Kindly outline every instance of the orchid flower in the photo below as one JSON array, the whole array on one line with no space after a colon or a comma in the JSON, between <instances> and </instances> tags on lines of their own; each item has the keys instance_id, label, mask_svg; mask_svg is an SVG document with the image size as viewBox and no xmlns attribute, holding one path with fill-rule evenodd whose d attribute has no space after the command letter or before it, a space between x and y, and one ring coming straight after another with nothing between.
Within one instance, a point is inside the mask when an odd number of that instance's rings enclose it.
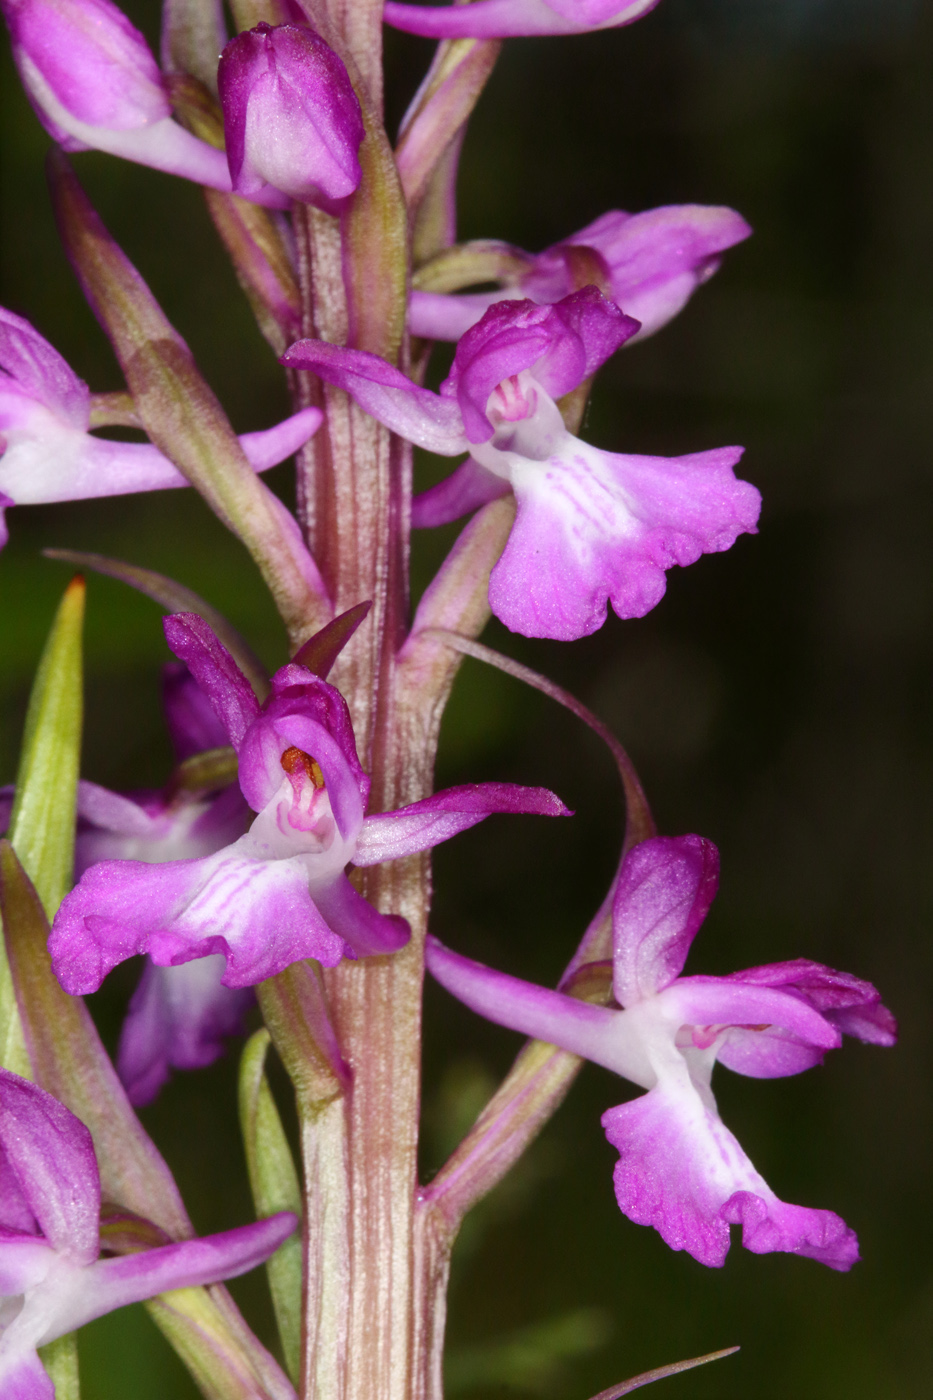
<instances>
[{"instance_id":1,"label":"orchid flower","mask_svg":"<svg viewBox=\"0 0 933 1400\"><path fill-rule=\"evenodd\" d=\"M555 401L587 379L640 325L590 286L548 307L527 300L496 302L459 342L451 371L437 395L420 387L377 356L311 340L298 341L282 358L287 366L310 371L348 391L367 412L410 441L445 456L468 450L471 456L446 480L414 501L413 523L420 526L441 525L513 489L518 513L504 552L491 573L488 598L493 611L513 632L569 640L594 632L605 622L607 598L621 618L641 617L658 603L666 588L665 569L694 562L702 553L729 549L740 532L754 532L761 504L758 490L733 476L742 448L724 448L673 458L607 453L568 433Z\"/></svg>"},{"instance_id":2,"label":"orchid flower","mask_svg":"<svg viewBox=\"0 0 933 1400\"><path fill-rule=\"evenodd\" d=\"M226 154L190 133L172 119L170 98L157 64L142 34L111 0L0 0L0 6L10 31L14 58L26 92L43 127L67 151L96 149L224 191L232 190ZM258 201L286 208L288 199L273 191L269 197L258 196Z\"/></svg>"},{"instance_id":3,"label":"orchid flower","mask_svg":"<svg viewBox=\"0 0 933 1400\"><path fill-rule=\"evenodd\" d=\"M252 991L223 986L224 958L217 954L179 966L157 967L148 958L121 1029L116 1066L132 1103L142 1106L155 1098L173 1069L192 1070L212 1064L224 1051L226 1038L242 1032L244 1015L253 1003ZM252 814L236 782L205 794L169 784L166 789L119 794L83 780L79 785L75 872L77 877L98 861L119 859L155 863L208 856L236 841L248 828ZM203 692L183 665L174 662L164 669L163 703L177 763L226 744L226 735Z\"/></svg>"},{"instance_id":4,"label":"orchid flower","mask_svg":"<svg viewBox=\"0 0 933 1400\"><path fill-rule=\"evenodd\" d=\"M406 943L410 931L404 918L378 912L352 887L344 871L349 862L365 867L423 851L499 811L567 815L561 801L545 789L489 782L450 789L390 813L364 816L370 783L358 760L347 703L335 688L300 664L290 663L272 676L270 697L260 706L245 676L205 622L195 614L179 614L165 619L166 639L209 698L238 756L240 787L257 815L246 835L209 857L151 865L136 861L107 860L89 868L56 914L49 946L58 980L72 994L96 989L108 971L128 956L147 951L155 965L171 966L218 953L227 958L222 985L242 988L266 979L298 959L312 957L330 967L344 957L394 952Z\"/></svg>"},{"instance_id":5,"label":"orchid flower","mask_svg":"<svg viewBox=\"0 0 933 1400\"><path fill-rule=\"evenodd\" d=\"M358 186L362 175L357 153L364 136L362 113L344 64L333 50L308 25L262 23L231 40L222 53L217 75L227 138L227 153L234 190L247 198L256 198L271 187L335 215Z\"/></svg>"},{"instance_id":6,"label":"orchid flower","mask_svg":"<svg viewBox=\"0 0 933 1400\"><path fill-rule=\"evenodd\" d=\"M287 1211L219 1234L144 1250L121 1257L100 1258L100 1178L91 1135L82 1122L43 1089L0 1068L0 1392L5 1400L54 1400L54 1387L39 1359L36 1349L115 1309L175 1289L214 1283L246 1272L267 1259L295 1229L297 1218Z\"/></svg>"},{"instance_id":7,"label":"orchid flower","mask_svg":"<svg viewBox=\"0 0 933 1400\"><path fill-rule=\"evenodd\" d=\"M610 299L642 324L630 342L651 336L681 311L695 290L718 270L723 252L750 236L751 229L741 216L729 208L692 205L662 207L635 214L612 210L562 242L535 256L514 249L515 256L527 267L505 290L454 295L414 290L411 295L410 325L413 334L430 339L455 341L477 322L490 305L518 294L551 305L574 290L571 263L574 248L586 248L597 254L605 267L605 283Z\"/></svg>"},{"instance_id":8,"label":"orchid flower","mask_svg":"<svg viewBox=\"0 0 933 1400\"><path fill-rule=\"evenodd\" d=\"M26 320L0 307L0 548L8 538L3 508L13 505L50 503L188 486L186 479L154 445L99 439L90 434L91 394L63 358ZM313 435L322 420L317 408L302 409L272 429L243 435L239 440L253 468L261 473L289 457Z\"/></svg>"},{"instance_id":9,"label":"orchid flower","mask_svg":"<svg viewBox=\"0 0 933 1400\"><path fill-rule=\"evenodd\" d=\"M621 1153L614 1177L617 1204L632 1221L653 1226L673 1249L683 1249L707 1266L722 1266L729 1247L729 1224L742 1225L744 1246L755 1253L785 1251L815 1258L835 1269L846 1270L858 1259L856 1236L834 1212L786 1204L776 1197L719 1117L710 1086L715 1061L755 1079L792 1075L820 1063L825 1052L840 1045L843 1031L875 1045L892 1045L897 1025L870 984L805 959L753 968L725 976L680 976L692 941L712 902L718 882L718 853L712 843L696 836L650 839L633 848L622 865L613 905L613 991L620 1010L593 1005L485 968L429 939L427 959L429 970L453 995L487 1018L608 1067L648 1092L606 1112L601 1121L609 1141Z\"/></svg>"},{"instance_id":10,"label":"orchid flower","mask_svg":"<svg viewBox=\"0 0 933 1400\"><path fill-rule=\"evenodd\" d=\"M474 4L440 6L400 3L395 0L387 0L384 9L384 20L394 27L411 33L438 39L469 38L500 38L542 35L566 35L622 26L633 22L654 8L659 0L633 0L620 5L619 0L476 0Z\"/></svg>"}]
</instances>

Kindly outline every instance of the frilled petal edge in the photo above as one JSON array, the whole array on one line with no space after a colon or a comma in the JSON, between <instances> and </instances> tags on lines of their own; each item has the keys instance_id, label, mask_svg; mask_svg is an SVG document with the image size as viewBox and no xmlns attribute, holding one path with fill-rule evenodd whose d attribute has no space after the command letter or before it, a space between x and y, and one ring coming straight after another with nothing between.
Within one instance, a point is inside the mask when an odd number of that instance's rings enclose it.
<instances>
[{"instance_id":1,"label":"frilled petal edge","mask_svg":"<svg viewBox=\"0 0 933 1400\"><path fill-rule=\"evenodd\" d=\"M605 453L571 437L566 448L543 463L512 457L511 478L519 510L507 545L490 578L489 598L493 611L510 629L525 635L572 640L596 631L605 621L607 598L620 618L641 617L659 602L666 588L665 569L693 563L704 553L729 549L741 532L755 532L761 497L754 487L735 478L733 471L742 449L726 448L670 459Z\"/></svg>"},{"instance_id":2,"label":"frilled petal edge","mask_svg":"<svg viewBox=\"0 0 933 1400\"><path fill-rule=\"evenodd\" d=\"M155 964L168 967L219 952L227 959L222 983L229 988L254 985L301 958L314 957L327 966L335 965L344 954L343 940L330 929L309 895L307 870L301 856L278 860L257 860L239 855L240 842L204 859L153 864L131 861L104 861L90 868L60 907L48 942L55 972L63 986L74 995L94 991L112 968L133 954L148 952Z\"/></svg>"},{"instance_id":3,"label":"frilled petal edge","mask_svg":"<svg viewBox=\"0 0 933 1400\"><path fill-rule=\"evenodd\" d=\"M742 1224L744 1246L756 1253L783 1251L813 1258L844 1272L859 1258L856 1236L834 1212L791 1205L779 1200L753 1166L736 1139L720 1120L710 1095L706 1102L684 1073L684 1083L662 1082L642 1097L607 1111L601 1120L608 1139L621 1154L613 1176L619 1208L636 1223L653 1226L672 1249L685 1250L704 1265L721 1268L729 1248L729 1224Z\"/></svg>"}]
</instances>

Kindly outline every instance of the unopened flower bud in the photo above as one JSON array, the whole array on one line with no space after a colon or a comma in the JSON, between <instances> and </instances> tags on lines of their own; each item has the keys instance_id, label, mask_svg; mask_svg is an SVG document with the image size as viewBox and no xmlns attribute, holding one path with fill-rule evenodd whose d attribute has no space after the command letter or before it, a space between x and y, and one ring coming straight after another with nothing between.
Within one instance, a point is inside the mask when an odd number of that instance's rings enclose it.
<instances>
[{"instance_id":1,"label":"unopened flower bud","mask_svg":"<svg viewBox=\"0 0 933 1400\"><path fill-rule=\"evenodd\" d=\"M228 162L235 191L251 199L270 186L298 200L335 212L357 187L362 176L357 154L365 133L360 108L346 69L338 56L309 26L290 24L273 27L263 23L229 42L221 56L218 79L225 124Z\"/></svg>"},{"instance_id":2,"label":"unopened flower bud","mask_svg":"<svg viewBox=\"0 0 933 1400\"><path fill-rule=\"evenodd\" d=\"M110 0L0 0L11 34L14 57L28 95L45 129L67 150L86 149L91 143L72 130L74 124L113 131L134 131L169 117L170 107L158 66L143 36Z\"/></svg>"}]
</instances>

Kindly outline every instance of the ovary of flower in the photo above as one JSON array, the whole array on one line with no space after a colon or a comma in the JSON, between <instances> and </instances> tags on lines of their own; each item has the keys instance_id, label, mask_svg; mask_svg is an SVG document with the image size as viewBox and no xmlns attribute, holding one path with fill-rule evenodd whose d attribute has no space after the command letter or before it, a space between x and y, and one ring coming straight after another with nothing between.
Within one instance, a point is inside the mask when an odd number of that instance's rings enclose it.
<instances>
[{"instance_id":1,"label":"ovary of flower","mask_svg":"<svg viewBox=\"0 0 933 1400\"><path fill-rule=\"evenodd\" d=\"M485 1017L599 1063L648 1092L606 1112L601 1120L608 1139L621 1152L614 1179L619 1208L636 1223L652 1225L673 1249L685 1249L705 1265L722 1266L729 1248L729 1224L742 1224L744 1246L757 1253L781 1250L819 1259L834 1269L846 1270L859 1258L855 1236L835 1213L787 1204L777 1198L719 1117L710 1083L716 1061L756 1079L792 1075L813 1066L848 1033L874 1044L892 1045L896 1026L874 988L856 978L805 960L748 969L726 977L680 976L689 948L715 894L719 856L710 842L691 836L649 839L631 850L621 868L613 904L613 990L618 1009L592 1005L491 970L456 954L429 937L426 961L431 972L454 995Z\"/></svg>"}]
</instances>

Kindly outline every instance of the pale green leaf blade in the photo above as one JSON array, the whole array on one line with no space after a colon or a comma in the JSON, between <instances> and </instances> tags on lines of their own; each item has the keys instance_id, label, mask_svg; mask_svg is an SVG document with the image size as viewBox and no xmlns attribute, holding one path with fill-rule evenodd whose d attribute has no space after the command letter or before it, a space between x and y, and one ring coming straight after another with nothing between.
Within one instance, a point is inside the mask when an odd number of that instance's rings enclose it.
<instances>
[{"instance_id":1,"label":"pale green leaf blade","mask_svg":"<svg viewBox=\"0 0 933 1400\"><path fill-rule=\"evenodd\" d=\"M268 1030L260 1029L249 1039L242 1055L239 1088L240 1117L251 1187L258 1219L286 1209L301 1217L302 1205L300 1183L286 1135L264 1071L265 1056L271 1039ZM302 1241L299 1231L284 1242L267 1263L268 1278L287 1370L296 1384L300 1373L302 1285Z\"/></svg>"}]
</instances>

